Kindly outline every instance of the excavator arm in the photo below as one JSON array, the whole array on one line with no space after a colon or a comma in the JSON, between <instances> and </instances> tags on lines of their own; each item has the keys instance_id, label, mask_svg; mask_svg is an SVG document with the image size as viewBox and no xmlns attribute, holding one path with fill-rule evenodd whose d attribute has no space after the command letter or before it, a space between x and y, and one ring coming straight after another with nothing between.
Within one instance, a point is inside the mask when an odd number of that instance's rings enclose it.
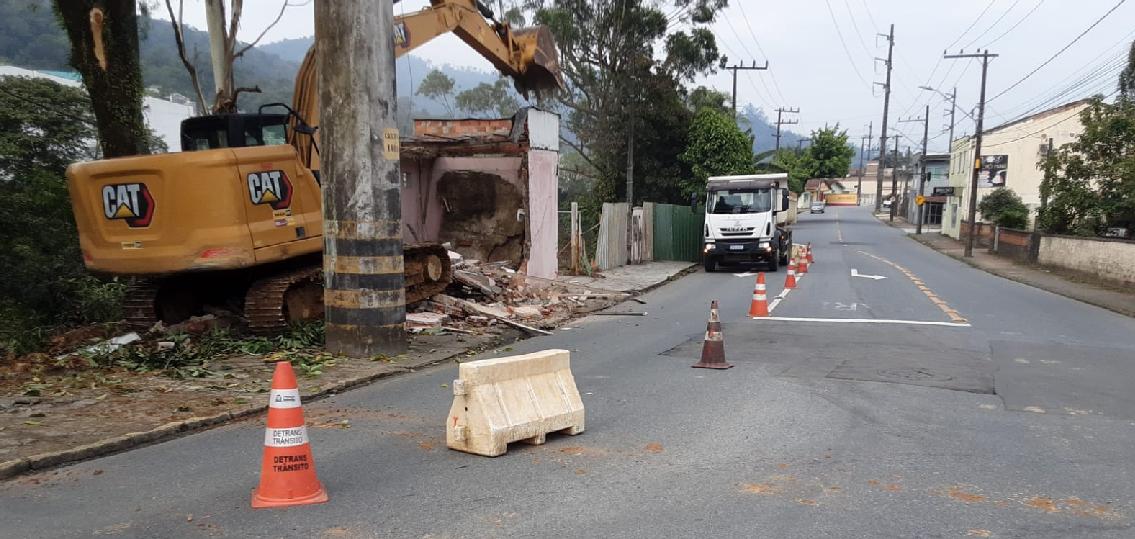
<instances>
[{"instance_id":1,"label":"excavator arm","mask_svg":"<svg viewBox=\"0 0 1135 539\"><path fill-rule=\"evenodd\" d=\"M526 96L531 91L541 95L565 88L557 60L557 54L554 38L546 27L534 27L514 30L508 24L492 20L493 12L478 0L431 0L431 6L416 12L395 18L394 26L395 56L399 57L441 35L452 32L494 65L497 70L513 79L515 87ZM306 55L297 75L292 107L309 125L318 126L320 119L318 100L316 55L314 44ZM295 146L309 168L318 169L318 156L312 150L312 139L308 136L293 131L291 143Z\"/></svg>"}]
</instances>

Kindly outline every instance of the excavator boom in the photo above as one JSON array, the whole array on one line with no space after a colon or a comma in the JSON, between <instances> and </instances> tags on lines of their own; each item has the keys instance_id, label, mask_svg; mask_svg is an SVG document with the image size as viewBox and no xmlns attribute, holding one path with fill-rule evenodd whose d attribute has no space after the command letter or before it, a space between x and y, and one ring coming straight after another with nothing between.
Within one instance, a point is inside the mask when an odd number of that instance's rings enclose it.
<instances>
[{"instance_id":1,"label":"excavator boom","mask_svg":"<svg viewBox=\"0 0 1135 539\"><path fill-rule=\"evenodd\" d=\"M493 64L497 70L513 79L516 89L527 97L531 91L540 97L565 88L557 59L558 55L554 38L548 28L539 26L513 30L507 23L491 20L493 12L478 0L431 0L431 6L416 12L396 17L394 26L395 56L400 57L441 35L452 32ZM297 75L292 107L309 125L318 126L320 117L318 102L317 69L314 44L306 55ZM319 169L318 156L311 152L311 140L307 135L293 134L291 142L311 169Z\"/></svg>"}]
</instances>

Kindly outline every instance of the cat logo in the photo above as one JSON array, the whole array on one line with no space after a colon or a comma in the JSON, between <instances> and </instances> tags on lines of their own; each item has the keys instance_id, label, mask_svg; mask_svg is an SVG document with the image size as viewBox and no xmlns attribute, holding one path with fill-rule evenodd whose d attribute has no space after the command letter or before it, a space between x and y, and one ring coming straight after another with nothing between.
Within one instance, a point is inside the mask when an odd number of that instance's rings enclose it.
<instances>
[{"instance_id":1,"label":"cat logo","mask_svg":"<svg viewBox=\"0 0 1135 539\"><path fill-rule=\"evenodd\" d=\"M249 173L247 179L251 202L255 205L268 204L275 210L284 209L290 206L292 191L292 186L285 173L281 170L265 171Z\"/></svg>"},{"instance_id":2,"label":"cat logo","mask_svg":"<svg viewBox=\"0 0 1135 539\"><path fill-rule=\"evenodd\" d=\"M395 44L404 48L408 48L410 39L409 31L404 22L399 22L393 26L394 42Z\"/></svg>"},{"instance_id":3,"label":"cat logo","mask_svg":"<svg viewBox=\"0 0 1135 539\"><path fill-rule=\"evenodd\" d=\"M126 221L127 225L132 228L149 227L153 216L155 205L153 198L144 183L131 183L129 184L117 184L107 185L102 188L102 196L104 215L109 220L121 219Z\"/></svg>"}]
</instances>

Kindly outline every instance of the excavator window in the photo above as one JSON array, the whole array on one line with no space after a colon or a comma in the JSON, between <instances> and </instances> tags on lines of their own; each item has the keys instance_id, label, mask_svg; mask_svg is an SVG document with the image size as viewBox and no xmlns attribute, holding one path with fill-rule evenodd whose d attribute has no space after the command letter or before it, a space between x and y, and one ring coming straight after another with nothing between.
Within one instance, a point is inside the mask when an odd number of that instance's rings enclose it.
<instances>
[{"instance_id":1,"label":"excavator window","mask_svg":"<svg viewBox=\"0 0 1135 539\"><path fill-rule=\"evenodd\" d=\"M230 114L226 115L203 116L186 119L181 123L182 151L195 151L234 147L243 147L286 144L287 124L288 116L279 114Z\"/></svg>"}]
</instances>

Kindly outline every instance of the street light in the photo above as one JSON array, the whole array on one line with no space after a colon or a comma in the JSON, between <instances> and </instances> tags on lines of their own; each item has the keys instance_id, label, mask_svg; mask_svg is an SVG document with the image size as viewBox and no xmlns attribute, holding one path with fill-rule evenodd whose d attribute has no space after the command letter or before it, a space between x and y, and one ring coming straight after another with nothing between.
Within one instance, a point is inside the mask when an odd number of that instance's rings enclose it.
<instances>
[{"instance_id":1,"label":"street light","mask_svg":"<svg viewBox=\"0 0 1135 539\"><path fill-rule=\"evenodd\" d=\"M975 120L971 113L957 107L956 100L956 91L952 93L945 93L935 88L928 86L922 85L917 88L924 90L935 92L946 100L950 101L953 107L961 112L971 120L975 121Z\"/></svg>"}]
</instances>

